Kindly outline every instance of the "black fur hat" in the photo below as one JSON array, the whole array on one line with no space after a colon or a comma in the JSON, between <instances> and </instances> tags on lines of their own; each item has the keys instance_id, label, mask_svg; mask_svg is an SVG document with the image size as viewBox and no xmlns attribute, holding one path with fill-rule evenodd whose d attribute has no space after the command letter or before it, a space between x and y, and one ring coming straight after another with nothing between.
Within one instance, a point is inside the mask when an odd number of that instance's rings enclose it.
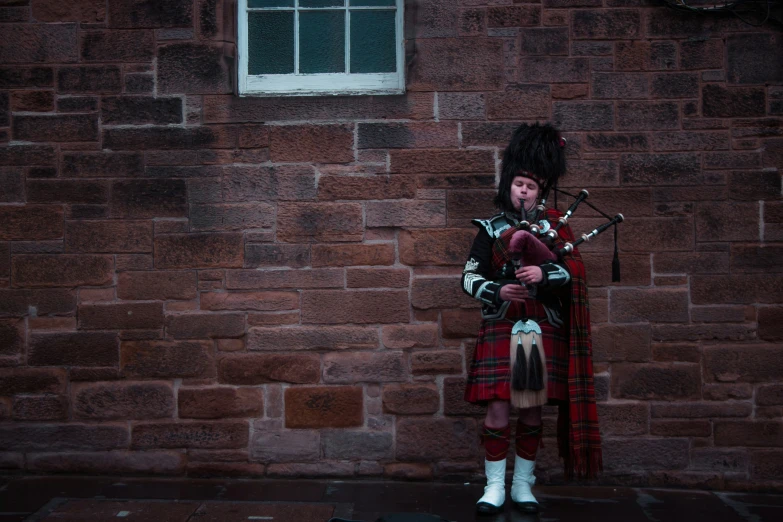
<instances>
[{"instance_id":1,"label":"black fur hat","mask_svg":"<svg viewBox=\"0 0 783 522\"><path fill-rule=\"evenodd\" d=\"M535 180L543 192L555 185L559 177L564 175L566 169L565 146L565 140L552 125L536 123L532 125L522 124L515 130L503 156L500 181L497 194L494 201L496 207L505 211L513 210L510 198L511 184L516 176L525 176Z\"/></svg>"}]
</instances>

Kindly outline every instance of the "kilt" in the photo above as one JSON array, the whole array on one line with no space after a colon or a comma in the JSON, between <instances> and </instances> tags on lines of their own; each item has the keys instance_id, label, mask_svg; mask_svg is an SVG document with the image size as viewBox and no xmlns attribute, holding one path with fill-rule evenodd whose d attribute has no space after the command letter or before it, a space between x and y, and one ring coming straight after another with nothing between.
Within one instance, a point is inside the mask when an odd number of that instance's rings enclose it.
<instances>
[{"instance_id":1,"label":"kilt","mask_svg":"<svg viewBox=\"0 0 783 522\"><path fill-rule=\"evenodd\" d=\"M512 327L517 320L525 318L531 319L538 323L541 329L548 375L547 392L550 401L568 401L568 380L569 346L566 326L557 329L549 323L542 303L535 299L527 299L522 303L512 303L507 312L505 319L495 320L482 320L476 343L473 359L468 372L464 400L473 403L482 403L495 399L510 400L510 343Z\"/></svg>"}]
</instances>

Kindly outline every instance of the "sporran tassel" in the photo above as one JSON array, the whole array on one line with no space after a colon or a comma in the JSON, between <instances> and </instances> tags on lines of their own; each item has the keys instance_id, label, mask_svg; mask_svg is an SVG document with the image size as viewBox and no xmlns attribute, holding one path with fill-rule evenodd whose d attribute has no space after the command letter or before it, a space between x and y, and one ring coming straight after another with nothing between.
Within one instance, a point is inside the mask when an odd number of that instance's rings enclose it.
<instances>
[{"instance_id":1,"label":"sporran tassel","mask_svg":"<svg viewBox=\"0 0 783 522\"><path fill-rule=\"evenodd\" d=\"M527 360L525 350L523 346L521 336L516 345L516 355L512 371L512 388L515 390L525 390L527 387L527 379L528 375Z\"/></svg>"},{"instance_id":2,"label":"sporran tassel","mask_svg":"<svg viewBox=\"0 0 783 522\"><path fill-rule=\"evenodd\" d=\"M527 389L534 391L541 391L544 387L544 371L538 345L534 337L531 348L529 365L528 384Z\"/></svg>"}]
</instances>

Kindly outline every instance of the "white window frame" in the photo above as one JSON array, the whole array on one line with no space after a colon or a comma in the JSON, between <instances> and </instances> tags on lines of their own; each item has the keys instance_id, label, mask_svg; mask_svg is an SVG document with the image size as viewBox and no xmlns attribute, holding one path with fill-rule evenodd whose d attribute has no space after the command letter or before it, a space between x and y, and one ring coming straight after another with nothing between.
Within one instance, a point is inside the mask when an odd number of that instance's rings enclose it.
<instances>
[{"instance_id":1,"label":"white window frame","mask_svg":"<svg viewBox=\"0 0 783 522\"><path fill-rule=\"evenodd\" d=\"M396 54L396 73L365 73L357 74L345 73L248 75L248 15L247 0L238 0L237 8L238 16L238 44L239 66L238 75L240 96L312 96L335 95L390 95L405 93L403 21L404 17L404 0L395 0L396 10L395 22ZM378 10L379 6L349 8L346 21L346 64L350 67L350 10ZM295 71L298 71L299 23L295 15L294 45ZM290 10L293 8L268 8L267 10ZM299 4L299 0L294 0L296 8Z\"/></svg>"}]
</instances>

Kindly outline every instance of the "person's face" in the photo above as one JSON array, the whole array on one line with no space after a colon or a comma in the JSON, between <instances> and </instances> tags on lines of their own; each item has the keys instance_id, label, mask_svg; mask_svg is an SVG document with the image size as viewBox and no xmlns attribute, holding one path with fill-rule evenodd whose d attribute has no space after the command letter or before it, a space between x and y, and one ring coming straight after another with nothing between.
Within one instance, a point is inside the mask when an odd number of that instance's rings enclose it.
<instances>
[{"instance_id":1,"label":"person's face","mask_svg":"<svg viewBox=\"0 0 783 522\"><path fill-rule=\"evenodd\" d=\"M524 203L525 210L529 211L533 209L539 194L539 186L533 179L522 176L516 176L513 180L511 186L511 201L514 208L517 212L521 212L521 199Z\"/></svg>"}]
</instances>

